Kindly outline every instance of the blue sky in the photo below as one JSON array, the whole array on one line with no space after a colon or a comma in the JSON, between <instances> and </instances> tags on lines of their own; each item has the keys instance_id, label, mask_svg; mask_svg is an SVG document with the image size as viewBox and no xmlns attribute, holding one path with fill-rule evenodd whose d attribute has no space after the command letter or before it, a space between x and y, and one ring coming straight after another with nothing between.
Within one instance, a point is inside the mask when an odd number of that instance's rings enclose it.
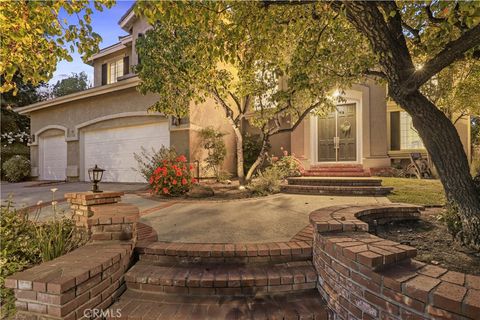
<instances>
[{"instance_id":1,"label":"blue sky","mask_svg":"<svg viewBox=\"0 0 480 320\"><path fill-rule=\"evenodd\" d=\"M130 7L134 1L118 1L111 9L105 9L101 12L94 10L91 24L94 31L102 37L100 48L106 47L118 42L118 37L127 34L118 25L118 21ZM78 73L83 71L87 73L91 82L93 82L93 67L83 63L80 55L75 52L72 56L73 62L61 61L57 64L57 69L49 83L54 84L59 80L68 76L73 72ZM60 13L60 19L66 18L71 23L75 23L75 19L71 18L65 13Z\"/></svg>"}]
</instances>

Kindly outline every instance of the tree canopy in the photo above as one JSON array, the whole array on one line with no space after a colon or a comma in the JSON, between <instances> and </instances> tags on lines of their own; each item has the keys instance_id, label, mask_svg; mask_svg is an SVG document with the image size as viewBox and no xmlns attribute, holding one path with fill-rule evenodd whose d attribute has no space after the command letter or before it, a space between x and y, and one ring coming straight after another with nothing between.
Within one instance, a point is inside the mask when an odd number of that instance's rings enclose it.
<instances>
[{"instance_id":1,"label":"tree canopy","mask_svg":"<svg viewBox=\"0 0 480 320\"><path fill-rule=\"evenodd\" d=\"M90 86L86 72L82 72L78 74L77 73L73 73L68 77L58 81L52 88L52 94L56 97L64 96L70 94L88 89Z\"/></svg>"},{"instance_id":2,"label":"tree canopy","mask_svg":"<svg viewBox=\"0 0 480 320\"><path fill-rule=\"evenodd\" d=\"M17 88L13 78L16 74L21 74L25 83L38 84L49 80L56 68L57 62L61 60L72 61L71 53L76 50L86 59L98 50L98 45L102 38L91 29L91 16L94 9L101 11L105 7L109 8L114 4L114 0L96 0L92 2L88 0L72 1L61 0L57 1L22 1L0 1L0 24L2 28L2 33L0 49L0 73L3 77L3 81L0 87L0 92L6 92L13 89L15 93ZM76 24L69 24L67 20L59 18L60 12L64 12L68 15L76 17Z\"/></svg>"},{"instance_id":3,"label":"tree canopy","mask_svg":"<svg viewBox=\"0 0 480 320\"><path fill-rule=\"evenodd\" d=\"M242 146L241 122L248 118L249 123L261 131L264 147L252 171L260 164L270 136L293 129L311 112L321 112L333 107L333 100L328 94L334 87L346 87L359 78L374 60L370 55L361 54L369 47L363 37L355 32L345 19L333 11L320 12L324 4L262 10L259 2L215 2L166 1L162 2L142 2L137 4L137 13L148 18L153 27L137 44L137 50L142 59L137 71L142 81L140 88L141 92L157 92L161 97L153 107L155 110L181 117L186 116L191 102L202 102L209 98L213 99L225 112L236 133L237 145ZM243 178L242 150L237 149L237 174ZM281 120L287 118L293 124L289 127L281 126ZM248 171L247 180L254 172Z\"/></svg>"}]
</instances>

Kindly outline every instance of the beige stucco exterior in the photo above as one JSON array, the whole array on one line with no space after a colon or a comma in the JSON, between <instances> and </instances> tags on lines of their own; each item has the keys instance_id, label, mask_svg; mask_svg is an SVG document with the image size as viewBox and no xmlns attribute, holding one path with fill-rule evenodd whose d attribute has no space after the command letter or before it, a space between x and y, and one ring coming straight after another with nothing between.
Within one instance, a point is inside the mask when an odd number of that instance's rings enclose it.
<instances>
[{"instance_id":1,"label":"beige stucco exterior","mask_svg":"<svg viewBox=\"0 0 480 320\"><path fill-rule=\"evenodd\" d=\"M148 124L163 121L169 121L170 139L170 146L175 148L178 153L186 155L192 162L196 160L203 161L206 155L206 151L201 146L198 134L203 127L211 126L225 134L224 139L228 150L235 149L235 140L231 132L231 127L227 122L221 111L212 100L208 100L204 103L199 105L191 104L189 122L176 126L171 124L170 118L148 110L159 98L153 94L142 95L138 92L136 86L139 80L129 79L124 81L132 84L126 88L120 83L107 86L111 89L101 94L94 94L99 88L90 89L74 99L68 99L68 96L30 106L31 111L21 111L30 115L32 136L31 149L32 177L39 177L39 140L45 137L63 135L67 144L67 164L66 175L68 180L82 180L85 168L82 168L82 136L84 132L98 129L119 128ZM229 152L225 161L224 170L230 172L234 172L235 154Z\"/></svg>"}]
</instances>

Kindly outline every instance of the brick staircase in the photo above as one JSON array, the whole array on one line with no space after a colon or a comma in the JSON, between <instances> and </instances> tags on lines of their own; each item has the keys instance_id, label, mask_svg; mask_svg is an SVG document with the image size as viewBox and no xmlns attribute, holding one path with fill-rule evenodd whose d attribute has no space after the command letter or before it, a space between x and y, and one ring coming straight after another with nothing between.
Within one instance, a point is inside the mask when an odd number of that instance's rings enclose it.
<instances>
[{"instance_id":1,"label":"brick staircase","mask_svg":"<svg viewBox=\"0 0 480 320\"><path fill-rule=\"evenodd\" d=\"M389 194L394 188L382 186L382 180L378 179L361 177L318 177L308 176L306 177L293 177L287 179L288 183L281 186L281 191L285 193L296 194L319 195L333 195L356 196L383 196Z\"/></svg>"},{"instance_id":2,"label":"brick staircase","mask_svg":"<svg viewBox=\"0 0 480 320\"><path fill-rule=\"evenodd\" d=\"M317 276L312 263L311 230L307 228L289 242L254 244L205 244L154 242L142 242L137 245L139 260L125 275L127 290L110 309L115 310L119 307L122 311L121 319L246 319L328 319L326 306L317 290ZM301 236L308 241L297 240Z\"/></svg>"},{"instance_id":3,"label":"brick staircase","mask_svg":"<svg viewBox=\"0 0 480 320\"><path fill-rule=\"evenodd\" d=\"M369 170L364 169L362 165L358 164L324 164L320 165L312 165L309 169L304 172L303 176L322 177L370 177L370 173Z\"/></svg>"}]
</instances>

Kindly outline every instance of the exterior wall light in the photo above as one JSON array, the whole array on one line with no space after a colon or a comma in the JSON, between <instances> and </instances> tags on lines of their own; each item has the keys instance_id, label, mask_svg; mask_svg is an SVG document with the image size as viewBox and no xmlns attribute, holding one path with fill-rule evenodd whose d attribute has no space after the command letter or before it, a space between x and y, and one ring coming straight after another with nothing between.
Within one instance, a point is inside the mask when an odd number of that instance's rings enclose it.
<instances>
[{"instance_id":1,"label":"exterior wall light","mask_svg":"<svg viewBox=\"0 0 480 320\"><path fill-rule=\"evenodd\" d=\"M97 193L104 192L98 189L98 183L102 180L104 169L99 168L96 164L94 168L92 168L88 169L88 173L90 181L93 182L92 192Z\"/></svg>"}]
</instances>

